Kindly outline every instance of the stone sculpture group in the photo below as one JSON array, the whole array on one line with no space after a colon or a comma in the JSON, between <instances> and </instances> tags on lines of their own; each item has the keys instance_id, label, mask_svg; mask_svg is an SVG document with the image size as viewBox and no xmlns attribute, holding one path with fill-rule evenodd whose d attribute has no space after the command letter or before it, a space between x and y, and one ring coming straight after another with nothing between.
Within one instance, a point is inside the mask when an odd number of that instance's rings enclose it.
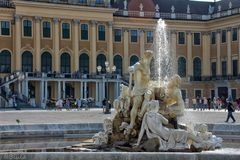
<instances>
[{"instance_id":1,"label":"stone sculpture group","mask_svg":"<svg viewBox=\"0 0 240 160\"><path fill-rule=\"evenodd\" d=\"M112 103L117 113L113 119L106 119L104 122L104 131L96 134L93 138L95 145L99 146L103 145L111 147L117 147L123 149L128 148L129 152L134 150L141 151L142 148L145 151L152 151L148 148L156 147L154 151L187 150L193 149L196 150L212 150L216 148L221 147L222 139L213 135L208 131L207 126L203 124L199 125L193 129L187 128L183 129L179 129L179 125L176 118L184 115L184 102L182 98L180 87L181 82L181 78L177 75L172 76L170 80L165 84L158 81L151 81L150 74L150 64L153 57L153 52L147 49L139 62L129 67L130 78L129 82L129 86L121 85L121 91L120 96ZM131 88L133 80L134 84L133 88Z\"/></svg>"}]
</instances>

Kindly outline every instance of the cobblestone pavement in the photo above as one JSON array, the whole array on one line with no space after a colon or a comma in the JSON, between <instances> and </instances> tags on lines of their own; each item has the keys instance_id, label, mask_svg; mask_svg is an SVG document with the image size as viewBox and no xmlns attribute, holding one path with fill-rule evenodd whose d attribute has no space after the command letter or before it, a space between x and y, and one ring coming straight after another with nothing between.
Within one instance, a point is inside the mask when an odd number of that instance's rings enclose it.
<instances>
[{"instance_id":1,"label":"cobblestone pavement","mask_svg":"<svg viewBox=\"0 0 240 160\"><path fill-rule=\"evenodd\" d=\"M14 111L16 110L9 111L5 111L1 110L0 113L0 125L4 125L17 124L16 120L19 119L21 124L35 124L58 123L99 123L103 122L104 119L108 117L113 117L115 113L113 110L111 114L103 114L103 113L102 109L92 109L88 110L79 110L81 111L73 110L69 111L63 110L64 111L47 110L26 110ZM188 109L183 117L179 118L179 121L185 123L190 122L190 121L194 123L225 123L226 118L227 114L228 113L223 110L219 111L212 111L214 110L208 111L196 111ZM236 119L236 123L240 123L240 112L238 111L233 113ZM231 119L229 123L230 124L232 124Z\"/></svg>"}]
</instances>

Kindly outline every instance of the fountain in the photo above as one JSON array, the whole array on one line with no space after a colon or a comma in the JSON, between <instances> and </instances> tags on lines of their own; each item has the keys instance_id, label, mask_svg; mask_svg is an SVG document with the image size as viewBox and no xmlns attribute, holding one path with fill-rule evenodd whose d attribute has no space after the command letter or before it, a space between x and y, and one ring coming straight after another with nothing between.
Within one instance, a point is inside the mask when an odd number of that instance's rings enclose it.
<instances>
[{"instance_id":1,"label":"fountain","mask_svg":"<svg viewBox=\"0 0 240 160\"><path fill-rule=\"evenodd\" d=\"M165 22L159 19L155 35L154 53L149 50L146 51L140 61L129 67L130 78L129 82L129 86L121 85L121 95L115 100L113 105L117 112L115 116L112 120L110 119L104 121L104 132L97 133L94 137L94 144L99 148L116 148L125 151L193 151L212 150L221 147L222 139L211 134L211 132L208 132L207 125L201 124L194 127L187 127L179 129L179 125L177 120L179 116L183 116L185 106L182 97L180 88L181 79L179 76L174 74L173 57L169 51L169 47ZM155 72L151 75L150 69L151 63L155 67L151 71ZM132 76L134 79L134 85L131 89Z\"/></svg>"}]
</instances>

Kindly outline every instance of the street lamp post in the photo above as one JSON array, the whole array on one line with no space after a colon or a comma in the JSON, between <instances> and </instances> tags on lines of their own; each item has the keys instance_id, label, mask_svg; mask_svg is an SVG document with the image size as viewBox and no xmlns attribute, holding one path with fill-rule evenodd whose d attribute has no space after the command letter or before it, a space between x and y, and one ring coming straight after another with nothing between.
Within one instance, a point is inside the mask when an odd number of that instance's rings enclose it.
<instances>
[{"instance_id":1,"label":"street lamp post","mask_svg":"<svg viewBox=\"0 0 240 160\"><path fill-rule=\"evenodd\" d=\"M110 113L110 109L108 101L109 101L109 92L108 94L109 89L108 76L116 71L116 67L115 65L111 67L112 66L110 66L108 61L105 61L105 63L106 75L105 75L107 87L106 92L106 98L105 96L103 97L107 99L106 108L104 113ZM97 66L98 73L99 72L101 72L102 68L101 66ZM105 91L105 88L104 89Z\"/></svg>"}]
</instances>

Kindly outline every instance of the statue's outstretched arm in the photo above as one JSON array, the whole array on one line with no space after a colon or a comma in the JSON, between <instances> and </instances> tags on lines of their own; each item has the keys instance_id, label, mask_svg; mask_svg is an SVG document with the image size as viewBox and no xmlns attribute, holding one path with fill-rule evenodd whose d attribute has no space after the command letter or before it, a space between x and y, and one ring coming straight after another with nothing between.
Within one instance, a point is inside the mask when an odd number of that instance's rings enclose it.
<instances>
[{"instance_id":1,"label":"statue's outstretched arm","mask_svg":"<svg viewBox=\"0 0 240 160\"><path fill-rule=\"evenodd\" d=\"M160 117L162 124L167 125L169 123L168 119L167 119L162 115L159 113L157 113L161 116Z\"/></svg>"}]
</instances>

